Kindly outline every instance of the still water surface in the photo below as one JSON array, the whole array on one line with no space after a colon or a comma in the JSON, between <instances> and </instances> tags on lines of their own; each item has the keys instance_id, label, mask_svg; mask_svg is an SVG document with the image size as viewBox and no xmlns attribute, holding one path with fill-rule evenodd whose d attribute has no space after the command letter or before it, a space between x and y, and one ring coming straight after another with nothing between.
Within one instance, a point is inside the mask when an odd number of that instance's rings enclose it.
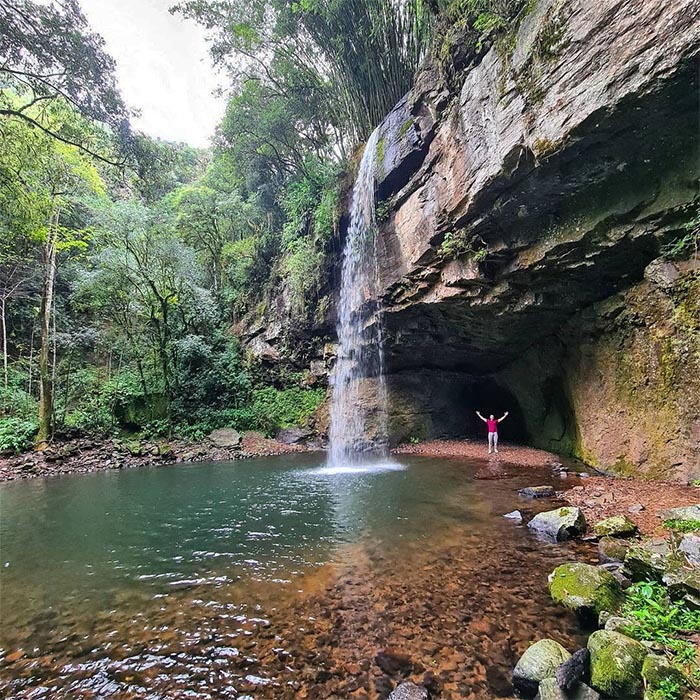
<instances>
[{"instance_id":1,"label":"still water surface","mask_svg":"<svg viewBox=\"0 0 700 700\"><path fill-rule=\"evenodd\" d=\"M553 505L519 502L517 488L535 483L554 483L548 471L522 468L501 463L412 457L368 471L319 468L323 456L306 454L228 463L184 465L9 483L0 487L0 647L0 689L7 698L57 698L380 697L403 675L433 684L440 698L509 696L508 670L529 640L549 633L571 646L579 633L574 620L551 605L546 594L546 574L571 555L571 546L541 542L501 516L516 507L539 510ZM373 661L377 653L388 649L403 660L400 670L386 673Z\"/></svg>"}]
</instances>

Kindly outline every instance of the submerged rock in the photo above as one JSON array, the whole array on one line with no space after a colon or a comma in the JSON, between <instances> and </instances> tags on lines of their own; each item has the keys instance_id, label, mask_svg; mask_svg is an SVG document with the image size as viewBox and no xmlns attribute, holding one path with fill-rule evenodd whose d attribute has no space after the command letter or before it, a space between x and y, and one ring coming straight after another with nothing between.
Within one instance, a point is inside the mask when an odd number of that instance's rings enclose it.
<instances>
[{"instance_id":1,"label":"submerged rock","mask_svg":"<svg viewBox=\"0 0 700 700\"><path fill-rule=\"evenodd\" d=\"M630 543L622 539L611 537L602 537L598 544L598 556L601 563L611 563L624 562L627 553L630 547Z\"/></svg>"},{"instance_id":2,"label":"submerged rock","mask_svg":"<svg viewBox=\"0 0 700 700\"><path fill-rule=\"evenodd\" d=\"M529 528L557 540L565 540L577 537L584 533L586 529L586 523L585 518L580 508L567 506L537 514L528 524Z\"/></svg>"},{"instance_id":3,"label":"submerged rock","mask_svg":"<svg viewBox=\"0 0 700 700\"><path fill-rule=\"evenodd\" d=\"M623 602L624 596L621 584L611 573L599 568L585 563L572 563L559 566L549 576L549 589L553 600L576 612L586 622L595 622L602 611L616 611Z\"/></svg>"},{"instance_id":4,"label":"submerged rock","mask_svg":"<svg viewBox=\"0 0 700 700\"><path fill-rule=\"evenodd\" d=\"M428 696L428 691L424 686L420 686L410 682L404 682L399 685L393 690L389 696L389 700L427 700Z\"/></svg>"},{"instance_id":5,"label":"submerged rock","mask_svg":"<svg viewBox=\"0 0 700 700\"><path fill-rule=\"evenodd\" d=\"M512 678L513 686L525 696L532 697L537 693L540 682L547 678L554 679L557 668L571 657L570 653L559 643L551 639L544 639L536 642L528 648L518 662L513 672Z\"/></svg>"},{"instance_id":6,"label":"submerged rock","mask_svg":"<svg viewBox=\"0 0 700 700\"><path fill-rule=\"evenodd\" d=\"M612 631L600 630L593 633L589 638L587 646L591 653L591 685L594 689L607 696L615 698L636 698L641 696L642 686L642 667L648 652L644 645L622 634Z\"/></svg>"},{"instance_id":7,"label":"submerged rock","mask_svg":"<svg viewBox=\"0 0 700 700\"><path fill-rule=\"evenodd\" d=\"M518 493L521 497L528 498L548 498L556 495L555 489L551 486L542 485L542 486L527 487L519 490Z\"/></svg>"},{"instance_id":8,"label":"submerged rock","mask_svg":"<svg viewBox=\"0 0 700 700\"><path fill-rule=\"evenodd\" d=\"M637 533L637 526L626 515L616 515L600 521L593 526L594 533L600 537L615 537L620 538L631 537Z\"/></svg>"},{"instance_id":9,"label":"submerged rock","mask_svg":"<svg viewBox=\"0 0 700 700\"><path fill-rule=\"evenodd\" d=\"M519 524L522 523L522 515L518 509L503 515L504 518L511 520Z\"/></svg>"},{"instance_id":10,"label":"submerged rock","mask_svg":"<svg viewBox=\"0 0 700 700\"><path fill-rule=\"evenodd\" d=\"M386 649L379 652L375 657L375 663L383 672L391 676L396 675L407 675L411 671L413 664L411 659L406 653L391 649Z\"/></svg>"},{"instance_id":11,"label":"submerged rock","mask_svg":"<svg viewBox=\"0 0 700 700\"><path fill-rule=\"evenodd\" d=\"M586 647L578 650L566 661L560 665L555 674L557 685L563 690L568 692L573 690L579 682L587 680L589 675L590 653Z\"/></svg>"},{"instance_id":12,"label":"submerged rock","mask_svg":"<svg viewBox=\"0 0 700 700\"><path fill-rule=\"evenodd\" d=\"M536 700L599 700L600 696L598 693L584 683L579 683L571 691L567 692L560 688L555 679L551 678L547 678L540 683Z\"/></svg>"}]
</instances>

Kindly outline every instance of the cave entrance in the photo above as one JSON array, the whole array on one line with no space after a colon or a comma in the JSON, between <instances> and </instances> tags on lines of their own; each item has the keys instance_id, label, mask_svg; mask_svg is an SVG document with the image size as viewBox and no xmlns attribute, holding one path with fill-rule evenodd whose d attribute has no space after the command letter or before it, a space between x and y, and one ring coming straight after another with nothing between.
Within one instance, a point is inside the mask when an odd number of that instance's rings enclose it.
<instances>
[{"instance_id":1,"label":"cave entrance","mask_svg":"<svg viewBox=\"0 0 700 700\"><path fill-rule=\"evenodd\" d=\"M498 419L508 410L509 415L499 426L499 436L502 441L524 444L529 444L529 437L522 409L517 399L511 391L490 377L475 378L471 393L471 402L473 406L468 417L467 427L469 438L483 438L486 434L485 424L477 417L475 411L479 410L482 415L487 418L491 413Z\"/></svg>"}]
</instances>

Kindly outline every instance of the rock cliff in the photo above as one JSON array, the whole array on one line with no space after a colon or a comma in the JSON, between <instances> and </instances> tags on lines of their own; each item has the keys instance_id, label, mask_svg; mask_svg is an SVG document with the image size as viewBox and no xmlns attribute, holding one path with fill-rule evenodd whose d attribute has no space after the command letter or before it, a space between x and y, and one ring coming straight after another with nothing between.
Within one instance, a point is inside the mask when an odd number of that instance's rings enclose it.
<instances>
[{"instance_id":1,"label":"rock cliff","mask_svg":"<svg viewBox=\"0 0 700 700\"><path fill-rule=\"evenodd\" d=\"M540 0L512 34L497 40L464 75L459 91L447 88L437 65L425 67L414 87L380 126L377 208L380 231L381 272L393 440L476 433L473 411L512 410L503 436L578 456L606 471L688 480L700 477L700 265L696 253L677 245L700 227L698 185L698 58L700 54L700 6L692 0Z\"/></svg>"}]
</instances>

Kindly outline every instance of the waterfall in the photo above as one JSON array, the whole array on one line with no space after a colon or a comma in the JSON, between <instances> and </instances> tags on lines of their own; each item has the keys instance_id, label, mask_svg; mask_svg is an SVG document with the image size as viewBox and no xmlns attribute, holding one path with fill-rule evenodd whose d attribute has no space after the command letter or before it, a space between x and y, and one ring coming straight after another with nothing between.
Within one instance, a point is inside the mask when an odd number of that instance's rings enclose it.
<instances>
[{"instance_id":1,"label":"waterfall","mask_svg":"<svg viewBox=\"0 0 700 700\"><path fill-rule=\"evenodd\" d=\"M329 465L333 467L355 464L366 461L368 456L387 455L387 393L384 375L381 315L379 305L378 233L375 212L375 171L379 131L375 130L367 142L352 193L349 228L343 254L337 328L338 341L337 358L334 372L330 413L329 452Z\"/></svg>"}]
</instances>

